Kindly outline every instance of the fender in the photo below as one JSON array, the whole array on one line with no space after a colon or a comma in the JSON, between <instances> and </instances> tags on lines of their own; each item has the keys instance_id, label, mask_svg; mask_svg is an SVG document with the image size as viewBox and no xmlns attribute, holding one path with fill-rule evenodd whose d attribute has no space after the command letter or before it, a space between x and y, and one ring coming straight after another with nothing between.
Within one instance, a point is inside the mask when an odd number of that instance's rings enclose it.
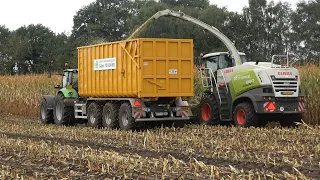
<instances>
[{"instance_id":1,"label":"fender","mask_svg":"<svg viewBox=\"0 0 320 180\"><path fill-rule=\"evenodd\" d=\"M250 99L251 102L254 107L254 108L256 112L258 111L258 107L257 103L255 103L257 100L253 94L247 92L242 94L236 98L232 105L232 111L235 107L234 108L235 102L240 101L238 100L243 99L247 98L245 99ZM236 104L238 104L237 102Z\"/></svg>"},{"instance_id":2,"label":"fender","mask_svg":"<svg viewBox=\"0 0 320 180\"><path fill-rule=\"evenodd\" d=\"M43 99L45 99L47 103L47 109L49 110L53 110L54 105L54 101L55 97L54 95L43 95Z\"/></svg>"},{"instance_id":3,"label":"fender","mask_svg":"<svg viewBox=\"0 0 320 180\"><path fill-rule=\"evenodd\" d=\"M72 88L72 89L63 88L61 89L60 89L58 93L62 93L63 94L65 98L78 98L78 94L76 90Z\"/></svg>"}]
</instances>

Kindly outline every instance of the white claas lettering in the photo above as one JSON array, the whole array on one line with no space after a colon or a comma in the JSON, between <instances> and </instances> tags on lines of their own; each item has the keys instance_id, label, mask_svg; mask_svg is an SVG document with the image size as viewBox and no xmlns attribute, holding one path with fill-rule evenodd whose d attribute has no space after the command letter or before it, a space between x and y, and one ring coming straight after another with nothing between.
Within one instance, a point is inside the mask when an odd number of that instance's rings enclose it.
<instances>
[{"instance_id":1,"label":"white claas lettering","mask_svg":"<svg viewBox=\"0 0 320 180\"><path fill-rule=\"evenodd\" d=\"M278 72L278 75L292 75L292 72Z\"/></svg>"}]
</instances>

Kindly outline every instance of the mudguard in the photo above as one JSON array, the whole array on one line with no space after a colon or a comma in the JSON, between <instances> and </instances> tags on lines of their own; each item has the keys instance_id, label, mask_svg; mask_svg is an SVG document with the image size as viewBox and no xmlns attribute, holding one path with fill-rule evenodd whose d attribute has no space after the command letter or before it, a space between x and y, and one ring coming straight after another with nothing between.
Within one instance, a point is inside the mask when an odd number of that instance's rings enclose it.
<instances>
[{"instance_id":1,"label":"mudguard","mask_svg":"<svg viewBox=\"0 0 320 180\"><path fill-rule=\"evenodd\" d=\"M45 99L47 103L47 109L49 110L53 110L54 105L54 101L55 97L54 95L43 95L43 99Z\"/></svg>"},{"instance_id":2,"label":"mudguard","mask_svg":"<svg viewBox=\"0 0 320 180\"><path fill-rule=\"evenodd\" d=\"M61 92L64 96L66 98L78 98L78 94L76 90L72 88L72 89L63 88L60 90L58 91Z\"/></svg>"}]
</instances>

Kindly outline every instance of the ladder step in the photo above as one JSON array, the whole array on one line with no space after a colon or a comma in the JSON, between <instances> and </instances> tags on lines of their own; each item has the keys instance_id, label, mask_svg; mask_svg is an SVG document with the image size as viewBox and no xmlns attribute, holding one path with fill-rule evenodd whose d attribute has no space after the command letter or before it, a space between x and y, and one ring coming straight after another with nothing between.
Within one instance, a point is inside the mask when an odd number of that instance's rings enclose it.
<instances>
[{"instance_id":1,"label":"ladder step","mask_svg":"<svg viewBox=\"0 0 320 180\"><path fill-rule=\"evenodd\" d=\"M82 112L82 110L76 109L75 112Z\"/></svg>"},{"instance_id":2,"label":"ladder step","mask_svg":"<svg viewBox=\"0 0 320 180\"><path fill-rule=\"evenodd\" d=\"M75 116L75 118L82 119L87 119L87 116Z\"/></svg>"},{"instance_id":3,"label":"ladder step","mask_svg":"<svg viewBox=\"0 0 320 180\"><path fill-rule=\"evenodd\" d=\"M75 104L75 107L81 107L86 104Z\"/></svg>"}]
</instances>

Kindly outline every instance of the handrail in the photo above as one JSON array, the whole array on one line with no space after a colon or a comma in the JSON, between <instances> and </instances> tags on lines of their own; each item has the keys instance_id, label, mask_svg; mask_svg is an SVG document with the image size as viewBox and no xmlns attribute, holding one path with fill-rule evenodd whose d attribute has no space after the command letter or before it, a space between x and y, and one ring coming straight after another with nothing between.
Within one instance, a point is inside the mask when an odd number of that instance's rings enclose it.
<instances>
[{"instance_id":1,"label":"handrail","mask_svg":"<svg viewBox=\"0 0 320 180\"><path fill-rule=\"evenodd\" d=\"M223 72L221 71L223 70L218 70L221 72L224 82L226 86L226 93L228 93L228 85Z\"/></svg>"},{"instance_id":2,"label":"handrail","mask_svg":"<svg viewBox=\"0 0 320 180\"><path fill-rule=\"evenodd\" d=\"M289 67L289 55L287 52L287 55L273 55L272 57L271 64L271 68L273 68L273 64L275 56L276 57L286 57L287 61L287 66L285 67ZM280 65L282 66L281 63Z\"/></svg>"}]
</instances>

